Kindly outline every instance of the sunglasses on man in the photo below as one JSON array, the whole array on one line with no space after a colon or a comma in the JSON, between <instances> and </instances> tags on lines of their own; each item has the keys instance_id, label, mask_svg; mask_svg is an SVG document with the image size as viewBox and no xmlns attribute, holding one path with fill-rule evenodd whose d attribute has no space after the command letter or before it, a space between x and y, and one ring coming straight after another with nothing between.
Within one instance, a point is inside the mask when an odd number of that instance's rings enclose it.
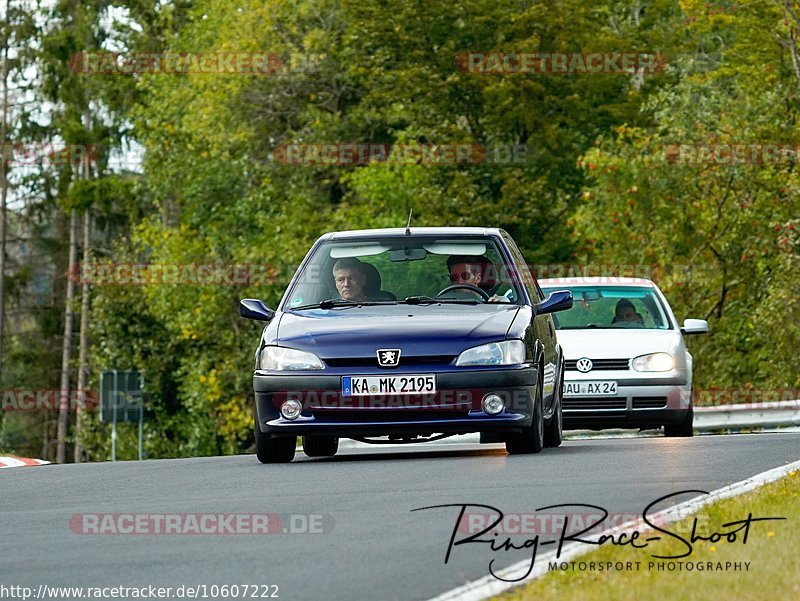
<instances>
[{"instance_id":1,"label":"sunglasses on man","mask_svg":"<svg viewBox=\"0 0 800 601\"><path fill-rule=\"evenodd\" d=\"M481 277L481 270L475 270L473 271L458 271L450 273L450 281L466 281L471 279L474 277Z\"/></svg>"}]
</instances>

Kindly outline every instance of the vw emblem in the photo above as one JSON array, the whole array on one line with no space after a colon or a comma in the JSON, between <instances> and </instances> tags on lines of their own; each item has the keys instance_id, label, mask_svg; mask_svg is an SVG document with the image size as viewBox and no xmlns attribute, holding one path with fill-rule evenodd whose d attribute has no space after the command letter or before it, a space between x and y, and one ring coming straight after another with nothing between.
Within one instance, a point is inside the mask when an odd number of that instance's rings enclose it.
<instances>
[{"instance_id":1,"label":"vw emblem","mask_svg":"<svg viewBox=\"0 0 800 601\"><path fill-rule=\"evenodd\" d=\"M576 366L577 370L582 373L587 373L592 369L593 365L592 361L587 358L582 358L577 361Z\"/></svg>"},{"instance_id":2,"label":"vw emblem","mask_svg":"<svg viewBox=\"0 0 800 601\"><path fill-rule=\"evenodd\" d=\"M401 353L401 349L379 349L376 351L379 367L398 367Z\"/></svg>"}]
</instances>

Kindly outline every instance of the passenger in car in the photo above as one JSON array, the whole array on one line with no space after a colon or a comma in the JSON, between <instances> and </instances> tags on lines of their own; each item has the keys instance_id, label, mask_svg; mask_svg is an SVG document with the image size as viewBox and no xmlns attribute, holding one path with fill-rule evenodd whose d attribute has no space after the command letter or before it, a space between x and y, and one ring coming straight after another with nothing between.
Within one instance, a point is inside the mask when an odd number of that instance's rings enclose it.
<instances>
[{"instance_id":1,"label":"passenger in car","mask_svg":"<svg viewBox=\"0 0 800 601\"><path fill-rule=\"evenodd\" d=\"M345 257L335 262L333 269L334 283L339 294L343 300L359 301L363 300L367 300L364 290L367 278L364 264L356 258L352 257Z\"/></svg>"}]
</instances>

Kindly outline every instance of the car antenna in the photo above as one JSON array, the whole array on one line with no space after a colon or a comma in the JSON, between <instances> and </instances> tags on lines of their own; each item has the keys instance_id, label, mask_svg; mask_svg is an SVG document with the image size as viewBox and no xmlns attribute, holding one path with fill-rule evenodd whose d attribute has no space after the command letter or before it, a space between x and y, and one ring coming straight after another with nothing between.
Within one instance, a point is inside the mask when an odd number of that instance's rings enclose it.
<instances>
[{"instance_id":1,"label":"car antenna","mask_svg":"<svg viewBox=\"0 0 800 601\"><path fill-rule=\"evenodd\" d=\"M413 209L410 209L409 214L407 225L405 231L405 235L411 235L410 228L411 221L412 219Z\"/></svg>"}]
</instances>

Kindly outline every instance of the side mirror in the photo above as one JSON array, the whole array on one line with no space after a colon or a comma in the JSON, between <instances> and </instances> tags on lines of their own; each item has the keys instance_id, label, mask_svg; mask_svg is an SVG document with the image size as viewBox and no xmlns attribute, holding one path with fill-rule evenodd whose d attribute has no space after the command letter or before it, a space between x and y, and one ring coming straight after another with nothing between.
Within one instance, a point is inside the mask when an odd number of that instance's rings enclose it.
<instances>
[{"instance_id":1,"label":"side mirror","mask_svg":"<svg viewBox=\"0 0 800 601\"><path fill-rule=\"evenodd\" d=\"M268 307L266 305L262 300L256 299L242 299L239 306L240 312L240 316L249 319L268 322L274 317L275 312Z\"/></svg>"},{"instance_id":2,"label":"side mirror","mask_svg":"<svg viewBox=\"0 0 800 601\"><path fill-rule=\"evenodd\" d=\"M559 290L552 293L539 304L538 309L540 314L547 314L570 309L573 305L573 299L572 292L568 290Z\"/></svg>"},{"instance_id":3,"label":"side mirror","mask_svg":"<svg viewBox=\"0 0 800 601\"><path fill-rule=\"evenodd\" d=\"M706 320L696 319L686 319L680 331L685 335L701 334L708 333L708 324Z\"/></svg>"}]
</instances>

